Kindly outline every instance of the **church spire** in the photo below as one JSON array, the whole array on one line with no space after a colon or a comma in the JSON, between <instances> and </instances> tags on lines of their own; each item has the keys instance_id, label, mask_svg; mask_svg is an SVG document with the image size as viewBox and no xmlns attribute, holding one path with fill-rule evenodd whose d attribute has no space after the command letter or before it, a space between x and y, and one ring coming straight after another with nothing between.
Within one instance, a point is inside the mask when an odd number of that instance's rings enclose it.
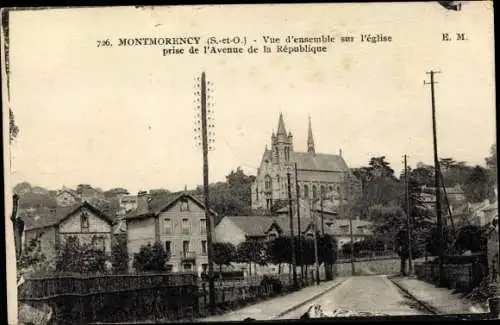
<instances>
[{"instance_id":1,"label":"church spire","mask_svg":"<svg viewBox=\"0 0 500 325\"><path fill-rule=\"evenodd\" d=\"M282 114L280 111L279 122L277 131L277 135L281 134L285 135L287 134L286 131Z\"/></svg>"},{"instance_id":2,"label":"church spire","mask_svg":"<svg viewBox=\"0 0 500 325\"><path fill-rule=\"evenodd\" d=\"M313 136L311 122L311 118L309 114L308 136L307 144L308 148L308 152L314 154L315 154L314 141Z\"/></svg>"}]
</instances>

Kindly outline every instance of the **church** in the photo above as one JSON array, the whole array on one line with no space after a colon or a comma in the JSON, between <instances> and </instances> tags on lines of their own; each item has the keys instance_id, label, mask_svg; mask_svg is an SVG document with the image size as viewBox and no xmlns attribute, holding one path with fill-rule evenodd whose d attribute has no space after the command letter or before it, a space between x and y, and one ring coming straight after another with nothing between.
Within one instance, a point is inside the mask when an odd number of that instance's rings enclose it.
<instances>
[{"instance_id":1,"label":"church","mask_svg":"<svg viewBox=\"0 0 500 325\"><path fill-rule=\"evenodd\" d=\"M286 131L283 115L280 113L277 132L272 134L270 150L266 145L255 180L252 186L252 208L270 210L277 201L288 200L288 173L290 173L290 179L292 199L295 203L296 196L295 163L297 167L298 188L300 200L310 202L318 202L321 197L331 206L339 208L347 203L351 193L355 191L353 182L354 176L342 156L342 150L337 154L330 154L316 153L310 116L308 128L307 152L303 152L294 150L292 133Z\"/></svg>"}]
</instances>

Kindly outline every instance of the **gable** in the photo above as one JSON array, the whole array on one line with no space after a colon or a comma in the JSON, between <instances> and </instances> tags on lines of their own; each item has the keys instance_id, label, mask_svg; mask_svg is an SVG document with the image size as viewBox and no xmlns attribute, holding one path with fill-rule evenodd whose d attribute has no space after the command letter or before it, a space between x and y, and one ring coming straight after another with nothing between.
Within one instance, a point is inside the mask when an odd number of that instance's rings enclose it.
<instances>
[{"instance_id":1,"label":"gable","mask_svg":"<svg viewBox=\"0 0 500 325\"><path fill-rule=\"evenodd\" d=\"M86 232L93 233L91 232L107 233L111 232L111 227L110 222L98 215L95 211L91 211L88 207L82 206L82 207L74 211L61 221L59 225L59 233L77 233ZM82 229L82 225L81 218L82 214L86 214L88 219L88 229Z\"/></svg>"},{"instance_id":2,"label":"gable","mask_svg":"<svg viewBox=\"0 0 500 325\"><path fill-rule=\"evenodd\" d=\"M229 242L235 244L245 241L245 233L235 224L227 218L223 218L215 228L214 242Z\"/></svg>"}]
</instances>

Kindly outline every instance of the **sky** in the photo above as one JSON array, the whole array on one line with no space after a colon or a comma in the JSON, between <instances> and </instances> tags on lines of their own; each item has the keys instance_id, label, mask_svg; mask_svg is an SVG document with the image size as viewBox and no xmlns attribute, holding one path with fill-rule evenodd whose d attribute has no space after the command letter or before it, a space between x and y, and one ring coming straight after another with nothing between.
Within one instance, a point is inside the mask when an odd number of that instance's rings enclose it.
<instances>
[{"instance_id":1,"label":"sky","mask_svg":"<svg viewBox=\"0 0 500 325\"><path fill-rule=\"evenodd\" d=\"M10 104L20 130L18 137L10 147L10 168L6 172L12 186L22 181L52 189L87 184L102 188L125 187L132 193L143 189L164 188L173 191L202 184L202 151L196 144L192 128L196 116L195 80L204 70L213 86L213 102L215 109L215 150L209 153L210 182L222 181L233 170L240 166L246 173L255 175L266 145L270 146L271 134L277 128L279 113L283 113L286 129L293 134L295 151L306 151L308 115L311 116L316 152L336 154L342 149L344 159L352 167L367 165L370 157L385 155L398 176L402 167L403 155L407 154L411 167L420 161L431 164L433 160L431 102L427 71L440 70L436 77L436 113L439 156L483 165L495 138L493 11L490 2L465 3L462 12L447 11L436 3L290 5L135 8L131 7L62 9L12 12L10 24ZM354 35L357 40L362 33L391 35L393 42L373 44L363 43L329 45L327 53L318 54L194 55L162 56L161 47L96 47L97 40L109 39L113 42L122 37L213 36L219 37L244 36L262 46L264 36ZM467 41L442 42L443 32L466 34Z\"/></svg>"}]
</instances>

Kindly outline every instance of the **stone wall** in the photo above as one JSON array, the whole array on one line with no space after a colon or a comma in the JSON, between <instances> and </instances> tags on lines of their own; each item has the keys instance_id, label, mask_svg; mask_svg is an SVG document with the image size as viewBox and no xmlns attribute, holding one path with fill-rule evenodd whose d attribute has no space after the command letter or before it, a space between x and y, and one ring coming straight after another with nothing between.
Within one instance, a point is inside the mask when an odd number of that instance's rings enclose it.
<instances>
[{"instance_id":1,"label":"stone wall","mask_svg":"<svg viewBox=\"0 0 500 325\"><path fill-rule=\"evenodd\" d=\"M400 269L400 260L397 258L393 258L389 259L377 259L371 260L357 261L354 263L355 267L355 275L391 275L399 273ZM351 263L349 262L344 262L335 264L337 276L352 276Z\"/></svg>"}]
</instances>

